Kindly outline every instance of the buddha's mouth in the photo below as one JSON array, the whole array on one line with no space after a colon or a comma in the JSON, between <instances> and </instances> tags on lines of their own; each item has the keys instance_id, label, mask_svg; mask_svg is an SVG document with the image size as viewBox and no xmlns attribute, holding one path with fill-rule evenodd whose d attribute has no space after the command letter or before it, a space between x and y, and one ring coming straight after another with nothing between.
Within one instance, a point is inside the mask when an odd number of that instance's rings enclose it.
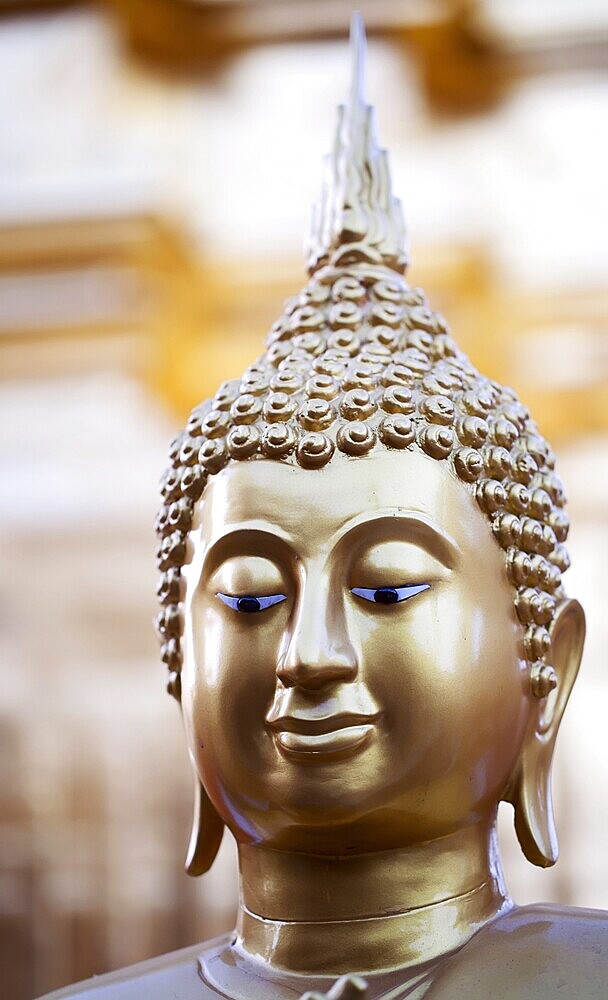
<instances>
[{"instance_id":1,"label":"buddha's mouth","mask_svg":"<svg viewBox=\"0 0 608 1000\"><path fill-rule=\"evenodd\" d=\"M368 743L373 734L378 716L341 713L320 719L314 718L284 716L272 721L270 725L278 748L284 754L311 762L324 761L330 758L341 758L361 749Z\"/></svg>"}]
</instances>

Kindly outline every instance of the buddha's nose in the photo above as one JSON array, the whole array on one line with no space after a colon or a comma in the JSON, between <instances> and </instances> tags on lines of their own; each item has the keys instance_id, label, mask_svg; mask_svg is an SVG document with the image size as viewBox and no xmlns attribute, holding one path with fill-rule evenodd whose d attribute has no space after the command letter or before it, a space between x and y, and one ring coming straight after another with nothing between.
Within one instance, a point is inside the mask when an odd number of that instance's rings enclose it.
<instances>
[{"instance_id":1,"label":"buddha's nose","mask_svg":"<svg viewBox=\"0 0 608 1000\"><path fill-rule=\"evenodd\" d=\"M321 593L309 590L302 601L291 633L278 661L277 676L285 687L298 687L314 690L328 685L353 681L357 674L357 657L347 634L343 614L340 609L328 606Z\"/></svg>"}]
</instances>

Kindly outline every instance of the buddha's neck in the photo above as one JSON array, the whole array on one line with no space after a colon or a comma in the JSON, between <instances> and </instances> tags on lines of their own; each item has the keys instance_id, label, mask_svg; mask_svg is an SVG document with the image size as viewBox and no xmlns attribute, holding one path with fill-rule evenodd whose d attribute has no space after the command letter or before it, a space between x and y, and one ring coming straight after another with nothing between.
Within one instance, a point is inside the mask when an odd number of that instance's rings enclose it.
<instances>
[{"instance_id":1,"label":"buddha's neck","mask_svg":"<svg viewBox=\"0 0 608 1000\"><path fill-rule=\"evenodd\" d=\"M493 822L467 828L442 839L407 848L349 857L332 857L275 851L263 847L241 846L239 850L241 889L241 903L238 924L238 947L278 969L311 975L338 974L356 971L371 972L423 963L460 946L506 904Z\"/></svg>"}]
</instances>

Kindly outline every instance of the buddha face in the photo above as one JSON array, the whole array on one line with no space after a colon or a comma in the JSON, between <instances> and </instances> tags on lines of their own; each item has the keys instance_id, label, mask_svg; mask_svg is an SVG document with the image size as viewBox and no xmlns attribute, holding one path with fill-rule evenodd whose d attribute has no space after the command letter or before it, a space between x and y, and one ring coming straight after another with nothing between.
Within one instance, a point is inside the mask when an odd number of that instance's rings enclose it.
<instances>
[{"instance_id":1,"label":"buddha face","mask_svg":"<svg viewBox=\"0 0 608 1000\"><path fill-rule=\"evenodd\" d=\"M265 459L230 464L210 480L195 513L192 535L193 556L183 571L186 582L182 702L191 758L213 804L238 840L279 849L340 853L387 849L437 838L491 815L515 768L530 714L521 627L516 617L502 553L473 497L444 464L417 452L378 451L357 459L341 456L315 472Z\"/></svg>"}]
</instances>

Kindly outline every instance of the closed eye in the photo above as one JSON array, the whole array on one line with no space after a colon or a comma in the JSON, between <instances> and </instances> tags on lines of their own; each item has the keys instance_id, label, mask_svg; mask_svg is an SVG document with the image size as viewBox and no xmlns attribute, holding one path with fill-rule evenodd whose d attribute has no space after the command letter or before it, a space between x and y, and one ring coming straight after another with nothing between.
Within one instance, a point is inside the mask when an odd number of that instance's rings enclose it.
<instances>
[{"instance_id":1,"label":"closed eye","mask_svg":"<svg viewBox=\"0 0 608 1000\"><path fill-rule=\"evenodd\" d=\"M400 603L430 588L430 584L422 584L400 587L360 588L352 588L352 593L357 596L371 602L386 605Z\"/></svg>"},{"instance_id":2,"label":"closed eye","mask_svg":"<svg viewBox=\"0 0 608 1000\"><path fill-rule=\"evenodd\" d=\"M259 597L251 595L241 596L237 597L217 592L217 595L224 604L233 610L242 613L254 613L262 611L286 600L286 595L280 594Z\"/></svg>"}]
</instances>

